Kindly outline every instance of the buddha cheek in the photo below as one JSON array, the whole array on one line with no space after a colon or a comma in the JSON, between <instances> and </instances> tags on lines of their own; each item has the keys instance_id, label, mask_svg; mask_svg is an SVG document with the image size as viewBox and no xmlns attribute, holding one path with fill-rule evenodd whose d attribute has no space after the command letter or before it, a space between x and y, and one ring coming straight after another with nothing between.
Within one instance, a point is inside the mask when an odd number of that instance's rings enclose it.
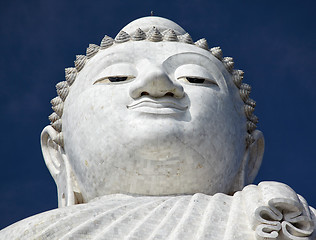
<instances>
[{"instance_id":1,"label":"buddha cheek","mask_svg":"<svg viewBox=\"0 0 316 240\"><path fill-rule=\"evenodd\" d=\"M75 159L74 168L86 168L86 165L92 160L98 158L105 149L109 149L109 146L118 141L121 135L119 131L125 114L126 108L118 99L113 99L109 93L102 88L90 88L74 98L69 98L65 105L63 121L65 144L65 149L71 160Z\"/></svg>"},{"instance_id":2,"label":"buddha cheek","mask_svg":"<svg viewBox=\"0 0 316 240\"><path fill-rule=\"evenodd\" d=\"M205 158L214 172L221 173L221 176L213 176L213 179L222 179L224 175L227 178L232 178L237 172L244 150L244 145L246 120L244 116L239 114L238 109L230 97L225 94L205 91L205 95L191 94L191 109L192 121L190 125L192 126L191 135L188 139L199 139L200 143L196 140L191 146Z\"/></svg>"}]
</instances>

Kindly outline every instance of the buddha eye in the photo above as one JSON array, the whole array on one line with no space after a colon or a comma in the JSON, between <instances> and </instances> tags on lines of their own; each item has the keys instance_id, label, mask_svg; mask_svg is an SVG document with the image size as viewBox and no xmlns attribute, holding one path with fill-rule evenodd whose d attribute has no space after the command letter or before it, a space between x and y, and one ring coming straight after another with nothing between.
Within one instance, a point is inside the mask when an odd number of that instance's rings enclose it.
<instances>
[{"instance_id":1,"label":"buddha eye","mask_svg":"<svg viewBox=\"0 0 316 240\"><path fill-rule=\"evenodd\" d=\"M109 81L112 82L121 82L126 80L129 78L126 76L121 77L123 76L116 76L114 77L108 77Z\"/></svg>"},{"instance_id":2,"label":"buddha eye","mask_svg":"<svg viewBox=\"0 0 316 240\"><path fill-rule=\"evenodd\" d=\"M194 86L209 87L213 88L214 87L219 87L215 76L211 67L210 68L206 68L198 64L185 64L180 66L175 70L174 75L177 80L185 84L193 85Z\"/></svg>"},{"instance_id":3,"label":"buddha eye","mask_svg":"<svg viewBox=\"0 0 316 240\"><path fill-rule=\"evenodd\" d=\"M178 80L188 83L196 84L197 85L201 84L202 85L214 85L218 86L218 85L215 81L211 79L207 79L202 77L181 77L179 78L178 79Z\"/></svg>"},{"instance_id":4,"label":"buddha eye","mask_svg":"<svg viewBox=\"0 0 316 240\"><path fill-rule=\"evenodd\" d=\"M191 83L197 83L201 84L205 82L205 79L203 78L187 77L185 77L187 81L189 81Z\"/></svg>"},{"instance_id":5,"label":"buddha eye","mask_svg":"<svg viewBox=\"0 0 316 240\"><path fill-rule=\"evenodd\" d=\"M94 82L94 84L100 84L113 83L117 83L127 81L136 77L132 76L107 76L109 77L104 77L99 79Z\"/></svg>"}]
</instances>

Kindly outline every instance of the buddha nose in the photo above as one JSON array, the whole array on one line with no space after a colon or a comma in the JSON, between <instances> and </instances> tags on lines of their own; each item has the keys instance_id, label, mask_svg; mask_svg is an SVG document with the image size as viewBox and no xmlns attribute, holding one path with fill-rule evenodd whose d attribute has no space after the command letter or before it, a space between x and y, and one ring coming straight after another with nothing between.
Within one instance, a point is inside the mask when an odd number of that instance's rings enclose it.
<instances>
[{"instance_id":1,"label":"buddha nose","mask_svg":"<svg viewBox=\"0 0 316 240\"><path fill-rule=\"evenodd\" d=\"M172 81L162 67L154 66L150 66L146 65L148 66L143 66L145 70L142 74L140 74L134 82L129 91L131 97L134 99L138 98L144 95L148 95L157 98L165 96L171 96L177 98L182 98L184 95L184 91L182 86L178 83Z\"/></svg>"}]
</instances>

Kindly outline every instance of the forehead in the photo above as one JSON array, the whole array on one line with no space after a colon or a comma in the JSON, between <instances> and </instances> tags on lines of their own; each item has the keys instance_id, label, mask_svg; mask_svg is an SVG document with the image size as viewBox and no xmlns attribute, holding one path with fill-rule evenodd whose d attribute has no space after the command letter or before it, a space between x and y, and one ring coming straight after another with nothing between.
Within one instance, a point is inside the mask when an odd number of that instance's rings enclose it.
<instances>
[{"instance_id":1,"label":"forehead","mask_svg":"<svg viewBox=\"0 0 316 240\"><path fill-rule=\"evenodd\" d=\"M212 65L216 65L219 63L220 67L223 67L220 61L213 56L210 52L200 48L194 45L184 43L174 42L155 42L141 41L139 42L130 42L121 44L117 44L107 49L99 51L99 52L95 57L91 59L87 65L107 65L112 64L118 62L124 62L137 63L145 59L157 64L161 64L170 58L174 56L173 61L181 62L185 63L188 61L194 62L198 64ZM186 53L186 55L177 56L180 55ZM224 68L219 71L225 70Z\"/></svg>"},{"instance_id":2,"label":"forehead","mask_svg":"<svg viewBox=\"0 0 316 240\"><path fill-rule=\"evenodd\" d=\"M103 50L101 50L91 59L87 62L83 70L78 74L82 76L93 75L111 65L118 63L127 63L135 65L137 67L141 68L146 61L152 64L163 66L167 70L172 70L172 68L176 68L181 65L188 64L194 64L202 66L208 70L223 75L224 78L229 78L230 75L221 62L208 51L200 48L194 45L176 42L153 42L143 41L135 42L135 41L115 45Z\"/></svg>"}]
</instances>

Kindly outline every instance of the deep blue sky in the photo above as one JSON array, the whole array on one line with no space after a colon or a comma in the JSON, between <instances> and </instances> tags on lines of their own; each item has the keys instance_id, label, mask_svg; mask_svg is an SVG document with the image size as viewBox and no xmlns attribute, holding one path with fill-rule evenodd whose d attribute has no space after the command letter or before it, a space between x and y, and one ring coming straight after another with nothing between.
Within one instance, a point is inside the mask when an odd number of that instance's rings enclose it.
<instances>
[{"instance_id":1,"label":"deep blue sky","mask_svg":"<svg viewBox=\"0 0 316 240\"><path fill-rule=\"evenodd\" d=\"M210 0L190 1L181 0L171 1L136 0L130 1L91 1L1 0L0 5L0 44L1 48L0 61L0 119L2 135L0 139L1 153L0 196L0 229L26 217L57 207L57 199L55 185L42 159L39 140L40 132L49 122L47 117L51 112L50 99L56 96L55 84L64 79L64 68L72 66L76 54L84 54L89 43L99 44L105 34L114 37L122 27L134 19L148 15L152 9L156 15L168 18L178 23L191 34L194 40L206 37L210 46L221 46L225 56L234 56L236 67L245 70L245 81L253 86L252 96L257 102L256 114L260 120L258 127L265 134L266 146L263 164L255 183L265 180L273 180L287 183L298 193L304 196L310 205L316 206L316 149L315 142L316 126L316 67L315 63L316 23L315 19L316 5L313 0L295 1L235 1Z\"/></svg>"}]
</instances>

